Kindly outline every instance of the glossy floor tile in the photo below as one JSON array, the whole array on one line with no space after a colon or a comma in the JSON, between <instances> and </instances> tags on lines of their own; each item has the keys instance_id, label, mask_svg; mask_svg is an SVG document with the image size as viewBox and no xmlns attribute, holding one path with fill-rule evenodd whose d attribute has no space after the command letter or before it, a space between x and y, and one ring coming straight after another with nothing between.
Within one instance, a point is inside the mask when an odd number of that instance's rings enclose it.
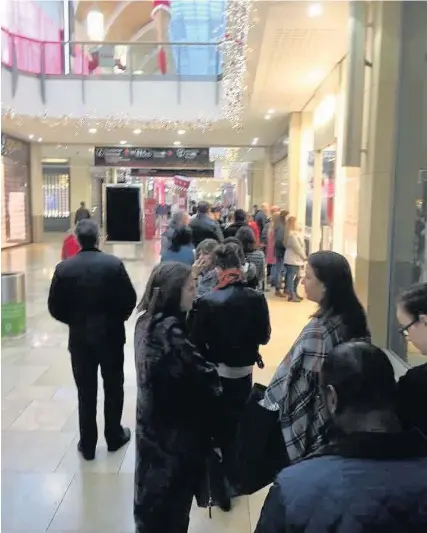
<instances>
[{"instance_id":1,"label":"glossy floor tile","mask_svg":"<svg viewBox=\"0 0 427 533\"><path fill-rule=\"evenodd\" d=\"M28 328L23 339L2 340L1 362L2 394L2 532L7 533L129 533L134 530L132 511L135 448L134 441L115 454L108 453L103 436L103 393L101 379L98 395L98 424L99 438L96 461L89 463L82 460L77 451L78 431L77 400L67 348L67 328L56 322L49 316L46 304L51 276L59 257L60 245L58 238L47 236L48 243L19 248L2 253L2 269L23 271L26 275ZM255 380L267 384L313 310L310 303L291 304L268 294L272 326L271 342L261 350L265 364L264 370L255 369ZM226 514L215 508L210 521L207 510L192 506L190 533L250 533L254 530L267 490L248 497L236 499L232 512ZM126 326L128 342L125 348L125 400L123 422L134 430L136 393L133 348L133 332L135 321L134 315ZM157 262L158 242L138 254L142 259L124 261L140 298L153 265Z\"/></svg>"}]
</instances>

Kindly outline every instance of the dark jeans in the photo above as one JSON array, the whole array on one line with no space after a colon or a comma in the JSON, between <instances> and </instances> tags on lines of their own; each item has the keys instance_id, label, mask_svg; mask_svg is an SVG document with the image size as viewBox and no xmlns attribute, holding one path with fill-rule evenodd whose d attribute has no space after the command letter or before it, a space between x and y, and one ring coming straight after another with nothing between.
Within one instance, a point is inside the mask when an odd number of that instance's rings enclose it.
<instances>
[{"instance_id":1,"label":"dark jeans","mask_svg":"<svg viewBox=\"0 0 427 533\"><path fill-rule=\"evenodd\" d=\"M113 445L117 443L122 435L121 419L123 410L124 392L123 388L124 382L124 374L123 370L124 358L123 346L105 347L86 346L71 350L71 358L73 373L78 392L79 423L81 447L88 452L92 452L96 447L98 436L96 416L97 412L98 368L100 366L104 389L104 398L105 436L108 445Z\"/></svg>"},{"instance_id":2,"label":"dark jeans","mask_svg":"<svg viewBox=\"0 0 427 533\"><path fill-rule=\"evenodd\" d=\"M282 255L276 255L276 262L273 269L272 274L272 286L276 288L276 290L280 290L281 286L281 282L283 274L284 268L284 254Z\"/></svg>"},{"instance_id":3,"label":"dark jeans","mask_svg":"<svg viewBox=\"0 0 427 533\"><path fill-rule=\"evenodd\" d=\"M290 296L296 296L296 281L299 276L300 267L293 265L285 265L285 287Z\"/></svg>"},{"instance_id":4,"label":"dark jeans","mask_svg":"<svg viewBox=\"0 0 427 533\"><path fill-rule=\"evenodd\" d=\"M252 373L250 375L237 379L220 378L221 383L223 390L222 398L224 407L223 412L222 436L220 444L222 454L225 473L229 481L233 484L235 477L235 459L234 455L235 445L234 447L238 425L246 402L250 395L252 387Z\"/></svg>"}]
</instances>

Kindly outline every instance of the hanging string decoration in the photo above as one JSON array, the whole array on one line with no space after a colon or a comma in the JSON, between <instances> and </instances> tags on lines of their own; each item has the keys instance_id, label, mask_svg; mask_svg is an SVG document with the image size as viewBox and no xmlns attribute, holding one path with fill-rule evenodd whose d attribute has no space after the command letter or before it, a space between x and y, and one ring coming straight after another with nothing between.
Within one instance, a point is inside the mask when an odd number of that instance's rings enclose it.
<instances>
[{"instance_id":1,"label":"hanging string decoration","mask_svg":"<svg viewBox=\"0 0 427 533\"><path fill-rule=\"evenodd\" d=\"M223 55L223 86L222 99L221 103L223 116L230 122L235 129L241 127L244 108L245 80L247 69L248 37L249 31L252 25L251 17L252 5L252 0L228 0L227 4L226 19L226 31L224 41L219 44L219 48Z\"/></svg>"}]
</instances>

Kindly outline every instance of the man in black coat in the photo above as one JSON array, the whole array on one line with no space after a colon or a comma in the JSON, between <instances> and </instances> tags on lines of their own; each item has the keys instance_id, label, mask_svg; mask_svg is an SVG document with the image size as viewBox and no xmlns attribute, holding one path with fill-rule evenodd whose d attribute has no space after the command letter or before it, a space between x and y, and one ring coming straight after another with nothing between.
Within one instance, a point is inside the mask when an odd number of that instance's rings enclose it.
<instances>
[{"instance_id":1,"label":"man in black coat","mask_svg":"<svg viewBox=\"0 0 427 533\"><path fill-rule=\"evenodd\" d=\"M80 206L77 210L75 216L75 221L74 223L76 224L82 220L89 219L91 218L90 211L87 209L84 201L80 202Z\"/></svg>"},{"instance_id":2,"label":"man in black coat","mask_svg":"<svg viewBox=\"0 0 427 533\"><path fill-rule=\"evenodd\" d=\"M206 202L203 201L198 203L197 214L193 217L192 217L189 224L193 234L193 242L195 249L203 241L206 239L213 239L219 242L223 242L223 235L220 227L217 221L213 220L209 217L210 205Z\"/></svg>"},{"instance_id":3,"label":"man in black coat","mask_svg":"<svg viewBox=\"0 0 427 533\"><path fill-rule=\"evenodd\" d=\"M59 264L56 269L52 280L48 302L50 314L57 320L69 326L69 347L74 377L78 391L80 438L78 449L86 460L94 460L98 434L96 420L98 367L100 366L104 384L105 401L104 405L105 427L105 436L109 451L115 452L130 440L130 430L121 426L124 395L124 374L123 370L125 335L124 323L131 315L136 303L136 293L123 264L118 258L101 252L98 248L99 235L97 225L92 220L83 220L76 226L76 235L82 250L75 256Z\"/></svg>"}]
</instances>

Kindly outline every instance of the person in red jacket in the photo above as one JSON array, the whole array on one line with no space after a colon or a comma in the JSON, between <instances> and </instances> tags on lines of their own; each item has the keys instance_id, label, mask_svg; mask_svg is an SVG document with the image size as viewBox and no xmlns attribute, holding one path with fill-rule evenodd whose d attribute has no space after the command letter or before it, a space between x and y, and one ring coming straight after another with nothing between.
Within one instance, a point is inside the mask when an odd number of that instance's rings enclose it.
<instances>
[{"instance_id":1,"label":"person in red jacket","mask_svg":"<svg viewBox=\"0 0 427 533\"><path fill-rule=\"evenodd\" d=\"M70 230L65 238L63 242L61 255L61 259L64 260L75 256L79 252L81 248L78 242L73 230Z\"/></svg>"},{"instance_id":2,"label":"person in red jacket","mask_svg":"<svg viewBox=\"0 0 427 533\"><path fill-rule=\"evenodd\" d=\"M248 220L248 224L249 226L253 231L255 235L256 244L257 248L259 247L260 243L260 232L258 224L255 221L253 216L251 215L250 215Z\"/></svg>"}]
</instances>

